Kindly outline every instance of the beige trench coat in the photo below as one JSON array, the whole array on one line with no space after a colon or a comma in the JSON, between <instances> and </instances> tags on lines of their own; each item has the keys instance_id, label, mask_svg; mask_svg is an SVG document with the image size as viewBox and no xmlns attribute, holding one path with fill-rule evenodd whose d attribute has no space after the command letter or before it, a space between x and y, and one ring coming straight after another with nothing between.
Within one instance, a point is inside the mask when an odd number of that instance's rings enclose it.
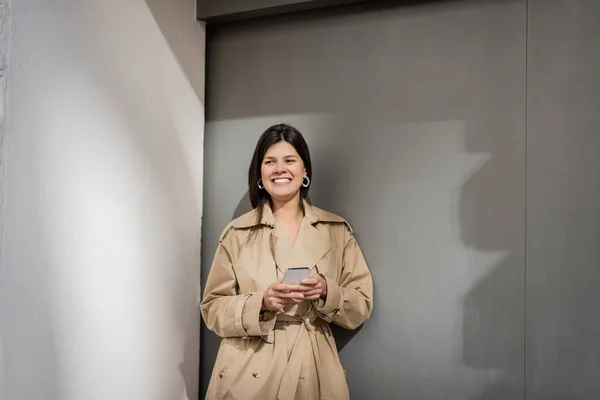
<instances>
[{"instance_id":1,"label":"beige trench coat","mask_svg":"<svg viewBox=\"0 0 600 400\"><path fill-rule=\"evenodd\" d=\"M222 232L200 306L206 326L222 338L209 386L206 400L315 400L319 399L344 400L349 399L348 386L329 325L329 321L348 329L355 329L371 316L373 288L371 275L361 251L347 222L340 217L305 203L305 215L296 242L293 247L278 233L271 208L265 206L261 223L256 223L256 209L231 222ZM260 312L265 290L275 281L282 278L285 269L293 266L307 266L324 276L327 282L327 300L306 301L277 312ZM297 255L288 259L289 254Z\"/></svg>"}]
</instances>

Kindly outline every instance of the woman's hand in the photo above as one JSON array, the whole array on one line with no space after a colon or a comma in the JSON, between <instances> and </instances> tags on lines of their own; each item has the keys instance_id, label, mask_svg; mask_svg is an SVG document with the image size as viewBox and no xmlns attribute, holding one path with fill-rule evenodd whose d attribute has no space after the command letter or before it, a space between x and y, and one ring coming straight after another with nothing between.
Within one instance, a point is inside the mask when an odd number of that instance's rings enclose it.
<instances>
[{"instance_id":1,"label":"woman's hand","mask_svg":"<svg viewBox=\"0 0 600 400\"><path fill-rule=\"evenodd\" d=\"M301 282L301 286L302 288L300 292L304 295L304 299L311 300L318 299L320 298L325 299L327 294L327 283L325 279L322 275L313 273L306 279Z\"/></svg>"},{"instance_id":2,"label":"woman's hand","mask_svg":"<svg viewBox=\"0 0 600 400\"><path fill-rule=\"evenodd\" d=\"M298 285L292 285L284 284L280 279L268 287L263 297L263 303L262 310L275 311L282 309L285 305L301 303L306 297L301 291L301 287Z\"/></svg>"}]
</instances>

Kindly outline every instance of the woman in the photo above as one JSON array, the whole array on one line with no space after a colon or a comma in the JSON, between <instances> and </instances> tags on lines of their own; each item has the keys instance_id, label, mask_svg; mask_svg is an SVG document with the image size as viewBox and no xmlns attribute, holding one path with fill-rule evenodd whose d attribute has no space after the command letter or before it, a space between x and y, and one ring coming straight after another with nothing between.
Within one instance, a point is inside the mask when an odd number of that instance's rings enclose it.
<instances>
[{"instance_id":1,"label":"woman","mask_svg":"<svg viewBox=\"0 0 600 400\"><path fill-rule=\"evenodd\" d=\"M311 205L308 196L311 179L311 163L308 148L300 132L288 125L282 124L269 127L258 141L249 170L249 194L254 210L232 221L223 231L207 281L201 307L202 315L207 327L223 338L208 388L207 399L232 400L286 400L349 399L348 387L330 328L329 321L350 330L359 327L371 314L373 289L371 275L349 225L345 220ZM285 270L291 267L311 267L311 275L296 286L281 283Z\"/></svg>"}]
</instances>

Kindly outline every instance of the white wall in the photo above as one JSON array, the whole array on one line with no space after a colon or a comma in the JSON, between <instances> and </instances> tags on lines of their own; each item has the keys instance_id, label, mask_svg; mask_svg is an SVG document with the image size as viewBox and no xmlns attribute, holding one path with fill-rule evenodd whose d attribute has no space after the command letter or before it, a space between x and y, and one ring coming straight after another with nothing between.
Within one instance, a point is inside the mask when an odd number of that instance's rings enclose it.
<instances>
[{"instance_id":1,"label":"white wall","mask_svg":"<svg viewBox=\"0 0 600 400\"><path fill-rule=\"evenodd\" d=\"M3 147L3 166L5 170L3 244L0 287L0 399L5 400L121 400L197 399L199 311L199 269L204 107L204 27L195 20L195 0L12 0L8 96L8 121Z\"/></svg>"}]
</instances>

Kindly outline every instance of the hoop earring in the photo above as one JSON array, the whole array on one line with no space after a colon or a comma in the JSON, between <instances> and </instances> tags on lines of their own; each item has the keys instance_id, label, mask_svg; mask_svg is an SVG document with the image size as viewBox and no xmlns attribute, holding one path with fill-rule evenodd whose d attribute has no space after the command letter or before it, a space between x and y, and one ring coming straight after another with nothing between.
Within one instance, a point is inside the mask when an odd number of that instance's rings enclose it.
<instances>
[{"instance_id":1,"label":"hoop earring","mask_svg":"<svg viewBox=\"0 0 600 400\"><path fill-rule=\"evenodd\" d=\"M302 181L302 186L306 188L310 185L310 181L311 182L309 177L307 176L305 176Z\"/></svg>"},{"instance_id":2,"label":"hoop earring","mask_svg":"<svg viewBox=\"0 0 600 400\"><path fill-rule=\"evenodd\" d=\"M257 183L257 185L260 190L264 189L264 185L260 185L262 184L262 179L259 179Z\"/></svg>"}]
</instances>

